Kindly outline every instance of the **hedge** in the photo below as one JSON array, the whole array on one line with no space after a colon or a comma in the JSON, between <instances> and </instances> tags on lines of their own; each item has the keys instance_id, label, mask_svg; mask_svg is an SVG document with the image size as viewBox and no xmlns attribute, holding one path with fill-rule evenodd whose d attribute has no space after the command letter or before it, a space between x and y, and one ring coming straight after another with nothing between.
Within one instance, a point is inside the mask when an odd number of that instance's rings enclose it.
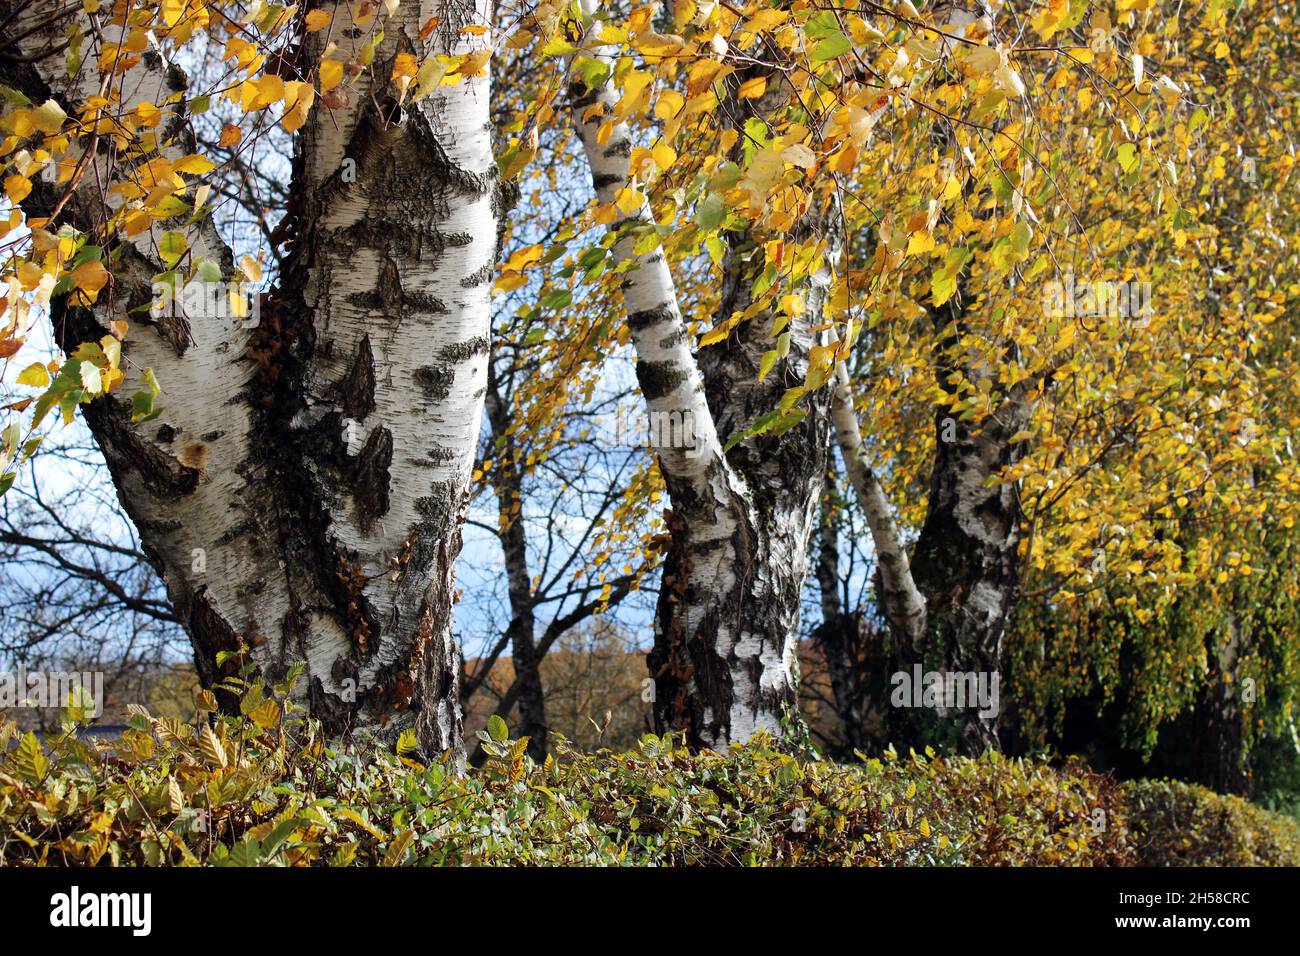
<instances>
[{"instance_id":1,"label":"hedge","mask_svg":"<svg viewBox=\"0 0 1300 956\"><path fill-rule=\"evenodd\" d=\"M629 753L577 753L561 739L543 766L526 757L526 740L509 740L498 718L482 736L489 760L483 767L457 775L444 760L419 761L409 732L393 746L339 746L324 740L315 724L287 714L283 703L253 684L238 716L218 716L208 693L197 725L136 711L126 732L115 742L79 738L72 722L59 737L45 741L0 724L0 862L9 865L856 865L1297 865L1300 861L1300 827L1288 819L1197 787L1153 780L1124 786L1075 762L1060 766L991 754L977 760L891 752L850 766L798 758L760 737L725 754L688 752L673 739L647 736Z\"/></svg>"}]
</instances>

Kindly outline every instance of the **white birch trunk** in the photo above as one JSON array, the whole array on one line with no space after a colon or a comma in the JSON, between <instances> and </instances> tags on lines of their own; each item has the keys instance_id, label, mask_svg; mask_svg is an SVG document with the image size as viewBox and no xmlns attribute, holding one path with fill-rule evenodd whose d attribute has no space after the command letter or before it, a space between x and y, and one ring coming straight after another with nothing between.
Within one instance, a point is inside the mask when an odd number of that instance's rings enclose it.
<instances>
[{"instance_id":1,"label":"white birch trunk","mask_svg":"<svg viewBox=\"0 0 1300 956\"><path fill-rule=\"evenodd\" d=\"M912 647L918 646L923 637L927 618L925 600L913 580L906 544L901 535L884 491L870 463L868 452L862 437L849 373L844 361L839 361L836 368L834 387L833 414L836 433L846 472L868 523L882 580L884 609L896 636Z\"/></svg>"},{"instance_id":2,"label":"white birch trunk","mask_svg":"<svg viewBox=\"0 0 1300 956\"><path fill-rule=\"evenodd\" d=\"M250 331L242 321L208 316L151 319L146 309L135 314L121 354L126 380L114 394L83 407L84 414L105 455L123 503L140 532L143 546L165 579L172 602L194 640L200 673L208 682L216 678L215 654L238 646L237 635L254 640L262 621L272 621L287 601L287 590L276 571L276 557L259 544L276 529L262 512L251 458L252 410L241 397L250 373L243 359ZM110 288L103 291L92 316L77 311L57 315L56 331L65 323L64 346L104 335L110 319L153 299L153 276L164 270L155 253L164 231L157 225L133 239ZM62 55L40 60L10 78L36 102L53 96L71 116L101 87L100 72L88 61L74 79L66 77ZM184 89L184 76L153 56L113 81L123 103L156 102ZM100 185L107 181L109 162L101 152L92 159L67 209L70 217L87 229L96 219ZM129 395L143 388L141 374L151 367L166 390L157 402L165 408L159 419L138 428L130 423ZM234 261L209 221L189 235L192 254L216 261L228 275ZM21 50L35 52L57 42L66 21L25 37ZM176 141L163 155L177 160L192 140L182 123L171 121L161 134ZM19 16L13 29L21 33L29 19L47 17L49 12L36 5ZM123 31L109 24L104 31L107 40L119 39ZM83 29L92 29L88 17L78 14ZM54 186L52 199L67 187Z\"/></svg>"},{"instance_id":3,"label":"white birch trunk","mask_svg":"<svg viewBox=\"0 0 1300 956\"><path fill-rule=\"evenodd\" d=\"M375 56L373 90L362 76L347 105L330 112L318 104L300 138L292 211L296 239L280 286L252 330L205 321L133 329L123 353L134 365L154 367L166 390L161 421L133 429L120 398L87 405L87 418L109 462L118 490L192 635L202 676L216 678L215 652L247 641L263 674L274 680L300 659L309 666L297 692L331 731L374 730L389 736L415 725L426 752L463 758L457 685L458 663L451 635L452 566L460 545L460 520L482 413L490 323L489 288L496 246L496 171L490 145L487 75L440 88L418 105L397 110L389 75L395 52L417 50L420 24L439 16L434 53L461 54L484 42L460 32L466 24L487 24L488 4L426 0L383 22L386 38ZM177 74L143 65L130 75L127 101L161 102L162 85L181 82ZM115 278L120 285L145 284L157 269L148 235L136 242L140 260ZM207 226L193 246L231 272L230 256ZM63 89L46 77L71 114L88 89ZM348 4L329 6L337 29L350 17ZM311 35L304 55L319 57L320 35ZM99 337L91 320L72 338Z\"/></svg>"},{"instance_id":4,"label":"white birch trunk","mask_svg":"<svg viewBox=\"0 0 1300 956\"><path fill-rule=\"evenodd\" d=\"M313 710L340 725L381 727L390 735L414 719L425 751L461 750L457 655L452 636L453 568L484 402L490 330L490 283L495 262L497 182L490 141L489 81L486 75L439 88L418 103L398 104L389 76L395 54L417 48L419 27L435 16L434 54L459 55L482 46L461 28L487 24L489 4L428 0L404 5L383 23L386 38L376 53L373 84L360 83L340 109L316 111L303 131L297 162L296 238L268 332L283 360L276 374L290 377L291 397L277 381L268 437L297 451L285 467L298 480L294 547L312 553L295 588L295 605L283 620L282 638L290 655L308 660ZM343 2L332 7L334 30L345 29L352 8ZM308 60L318 57L323 34L313 34L305 47Z\"/></svg>"},{"instance_id":5,"label":"white birch trunk","mask_svg":"<svg viewBox=\"0 0 1300 956\"><path fill-rule=\"evenodd\" d=\"M760 316L734 340L706 351L697 363L680 312L668 264L661 251L638 256L634 250L637 223L652 223L652 212L646 204L614 224L622 232L614 250L617 262L634 261L622 287L640 383L650 414L689 424L696 440L690 448L658 446L657 451L673 505L667 516L672 541L665 565L650 669L655 681L657 721L662 729L684 730L692 744L720 749L762 730L779 737L797 716L796 645L800 596L821 476L817 448L824 454L825 438L808 441L814 451L794 474L767 441L746 441L724 457L718 432L742 429L776 405L782 383L805 372L811 336L801 322L793 329L791 354L765 386L757 383L759 359L772 344L754 332L765 320ZM613 115L619 96L611 82L599 90L574 89L573 108L599 202L612 203L629 182L630 132L617 122L602 143L601 128ZM738 259L732 256L723 312L744 308L747 294ZM589 17L599 10L595 0L582 0L582 12ZM784 436L793 445L805 445L806 435ZM814 413L810 435L820 426ZM819 298L809 312L821 311Z\"/></svg>"}]
</instances>

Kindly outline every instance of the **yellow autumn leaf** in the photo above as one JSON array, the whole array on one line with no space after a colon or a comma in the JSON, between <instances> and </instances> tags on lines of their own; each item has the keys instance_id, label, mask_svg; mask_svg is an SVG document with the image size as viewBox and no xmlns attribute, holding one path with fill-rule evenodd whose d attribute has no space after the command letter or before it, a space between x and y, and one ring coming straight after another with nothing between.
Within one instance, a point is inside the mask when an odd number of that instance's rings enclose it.
<instances>
[{"instance_id":1,"label":"yellow autumn leaf","mask_svg":"<svg viewBox=\"0 0 1300 956\"><path fill-rule=\"evenodd\" d=\"M645 198L639 191L631 188L624 188L619 190L615 200L617 207L626 216L632 216L640 210Z\"/></svg>"},{"instance_id":2,"label":"yellow autumn leaf","mask_svg":"<svg viewBox=\"0 0 1300 956\"><path fill-rule=\"evenodd\" d=\"M305 28L307 32L317 32L326 28L330 23L332 19L332 13L322 10L312 10L307 13L305 20Z\"/></svg>"},{"instance_id":3,"label":"yellow autumn leaf","mask_svg":"<svg viewBox=\"0 0 1300 956\"><path fill-rule=\"evenodd\" d=\"M132 238L149 229L152 223L152 217L149 211L145 209L137 209L125 215L124 226L128 238Z\"/></svg>"},{"instance_id":4,"label":"yellow autumn leaf","mask_svg":"<svg viewBox=\"0 0 1300 956\"><path fill-rule=\"evenodd\" d=\"M676 161L678 154L673 148L660 140L652 149L652 155L655 163L661 171L666 171L671 168Z\"/></svg>"},{"instance_id":5,"label":"yellow autumn leaf","mask_svg":"<svg viewBox=\"0 0 1300 956\"><path fill-rule=\"evenodd\" d=\"M140 101L133 111L140 125L146 128L152 128L160 122L163 111L156 105L147 101Z\"/></svg>"},{"instance_id":6,"label":"yellow autumn leaf","mask_svg":"<svg viewBox=\"0 0 1300 956\"><path fill-rule=\"evenodd\" d=\"M503 271L510 272L521 272L530 266L540 261L544 252L544 245L539 244L526 247L515 252L502 267Z\"/></svg>"},{"instance_id":7,"label":"yellow autumn leaf","mask_svg":"<svg viewBox=\"0 0 1300 956\"><path fill-rule=\"evenodd\" d=\"M101 262L96 259L91 259L79 266L72 272L72 277L77 288L85 292L95 294L106 285L109 277L107 271Z\"/></svg>"},{"instance_id":8,"label":"yellow autumn leaf","mask_svg":"<svg viewBox=\"0 0 1300 956\"><path fill-rule=\"evenodd\" d=\"M189 155L175 162L172 167L172 172L196 175L202 175L212 171L216 167L216 163L206 157L196 155Z\"/></svg>"},{"instance_id":9,"label":"yellow autumn leaf","mask_svg":"<svg viewBox=\"0 0 1300 956\"><path fill-rule=\"evenodd\" d=\"M417 63L414 55L407 53L399 53L395 58L391 73L391 79L398 84L400 90L404 91L416 75L417 71Z\"/></svg>"},{"instance_id":10,"label":"yellow autumn leaf","mask_svg":"<svg viewBox=\"0 0 1300 956\"><path fill-rule=\"evenodd\" d=\"M286 131L291 133L295 132L305 124L316 95L315 88L309 83L292 81L285 84L285 111L280 120L280 124Z\"/></svg>"},{"instance_id":11,"label":"yellow autumn leaf","mask_svg":"<svg viewBox=\"0 0 1300 956\"><path fill-rule=\"evenodd\" d=\"M494 284L494 291L499 292L508 292L519 288L527 284L528 278L521 273L515 272L510 272L499 277Z\"/></svg>"},{"instance_id":12,"label":"yellow autumn leaf","mask_svg":"<svg viewBox=\"0 0 1300 956\"><path fill-rule=\"evenodd\" d=\"M344 62L336 60L323 60L319 67L319 80L321 93L326 92L338 86L342 81L344 70Z\"/></svg>"},{"instance_id":13,"label":"yellow autumn leaf","mask_svg":"<svg viewBox=\"0 0 1300 956\"><path fill-rule=\"evenodd\" d=\"M244 255L240 260L239 264L246 277L252 282L260 282L263 276L263 271L259 260L249 255Z\"/></svg>"},{"instance_id":14,"label":"yellow autumn leaf","mask_svg":"<svg viewBox=\"0 0 1300 956\"><path fill-rule=\"evenodd\" d=\"M741 99L757 99L763 96L766 90L767 80L765 76L759 76L750 79L742 83L738 91L738 97Z\"/></svg>"},{"instance_id":15,"label":"yellow autumn leaf","mask_svg":"<svg viewBox=\"0 0 1300 956\"><path fill-rule=\"evenodd\" d=\"M160 7L160 13L165 24L169 27L174 26L180 19L184 12L185 6L185 0L161 0Z\"/></svg>"},{"instance_id":16,"label":"yellow autumn leaf","mask_svg":"<svg viewBox=\"0 0 1300 956\"><path fill-rule=\"evenodd\" d=\"M256 80L245 81L240 87L241 107L246 112L252 112L266 108L284 98L285 84L282 78L274 74L262 76Z\"/></svg>"},{"instance_id":17,"label":"yellow autumn leaf","mask_svg":"<svg viewBox=\"0 0 1300 956\"><path fill-rule=\"evenodd\" d=\"M37 109L26 111L34 128L48 135L53 135L60 132L64 123L67 119L67 115L59 104L52 99L48 99Z\"/></svg>"},{"instance_id":18,"label":"yellow autumn leaf","mask_svg":"<svg viewBox=\"0 0 1300 956\"><path fill-rule=\"evenodd\" d=\"M14 174L7 177L4 182L5 193L9 200L14 203L20 202L28 196L33 188L30 180L20 174Z\"/></svg>"},{"instance_id":19,"label":"yellow autumn leaf","mask_svg":"<svg viewBox=\"0 0 1300 956\"><path fill-rule=\"evenodd\" d=\"M766 9L756 13L745 22L745 30L752 33L758 33L770 30L786 21L790 15L786 10Z\"/></svg>"},{"instance_id":20,"label":"yellow autumn leaf","mask_svg":"<svg viewBox=\"0 0 1300 956\"><path fill-rule=\"evenodd\" d=\"M461 58L455 69L450 71L449 75L469 77L475 77L480 75L484 72L493 52L490 48L468 54Z\"/></svg>"},{"instance_id":21,"label":"yellow autumn leaf","mask_svg":"<svg viewBox=\"0 0 1300 956\"><path fill-rule=\"evenodd\" d=\"M51 380L47 369L43 363L33 363L24 369L17 377L17 384L41 388L48 386Z\"/></svg>"},{"instance_id":22,"label":"yellow autumn leaf","mask_svg":"<svg viewBox=\"0 0 1300 956\"><path fill-rule=\"evenodd\" d=\"M667 120L675 118L681 111L685 103L685 97L680 93L673 90L668 90L660 94L655 105L655 116L660 119Z\"/></svg>"}]
</instances>

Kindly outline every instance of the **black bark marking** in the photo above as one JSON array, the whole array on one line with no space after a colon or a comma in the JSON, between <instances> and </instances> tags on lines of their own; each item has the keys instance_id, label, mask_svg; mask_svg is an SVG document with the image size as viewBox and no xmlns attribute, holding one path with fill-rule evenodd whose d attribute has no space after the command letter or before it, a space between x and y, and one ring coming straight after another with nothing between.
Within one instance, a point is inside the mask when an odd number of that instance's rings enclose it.
<instances>
[{"instance_id":1,"label":"black bark marking","mask_svg":"<svg viewBox=\"0 0 1300 956\"><path fill-rule=\"evenodd\" d=\"M427 453L429 462L436 464L442 464L456 460L461 453L455 449L436 445L429 449Z\"/></svg>"},{"instance_id":2,"label":"black bark marking","mask_svg":"<svg viewBox=\"0 0 1300 956\"><path fill-rule=\"evenodd\" d=\"M569 99L570 105L574 110L583 112L598 101L598 90L592 90L583 82L579 80L569 84Z\"/></svg>"},{"instance_id":3,"label":"black bark marking","mask_svg":"<svg viewBox=\"0 0 1300 956\"><path fill-rule=\"evenodd\" d=\"M352 484L357 516L357 525L363 533L369 533L376 519L387 513L390 507L390 469L393 452L393 435L387 428L379 427L372 430L357 460Z\"/></svg>"},{"instance_id":4,"label":"black bark marking","mask_svg":"<svg viewBox=\"0 0 1300 956\"><path fill-rule=\"evenodd\" d=\"M676 390L688 377L687 373L673 362L652 361L650 362L637 362L636 367L637 376L644 398L648 401L654 401Z\"/></svg>"},{"instance_id":5,"label":"black bark marking","mask_svg":"<svg viewBox=\"0 0 1300 956\"><path fill-rule=\"evenodd\" d=\"M386 256L374 289L365 292L353 293L347 296L347 301L360 307L380 311L387 319L404 319L415 312L446 314L449 310L444 302L433 295L417 290L407 291L403 289L397 264L391 258Z\"/></svg>"},{"instance_id":6,"label":"black bark marking","mask_svg":"<svg viewBox=\"0 0 1300 956\"><path fill-rule=\"evenodd\" d=\"M357 422L362 422L373 412L376 406L375 398L376 386L373 354L369 336L365 334L359 346L351 367L347 373L337 384L339 403L344 416Z\"/></svg>"},{"instance_id":7,"label":"black bark marking","mask_svg":"<svg viewBox=\"0 0 1300 956\"><path fill-rule=\"evenodd\" d=\"M228 659L220 666L215 662L220 652L237 652L240 647L240 638L228 621L214 609L207 595L207 586L202 586L193 594L187 628L195 651L195 664L202 687L213 688L222 679L236 675L244 660L237 655ZM228 691L216 691L217 701L223 712L237 714L239 705L238 697Z\"/></svg>"},{"instance_id":8,"label":"black bark marking","mask_svg":"<svg viewBox=\"0 0 1300 956\"><path fill-rule=\"evenodd\" d=\"M461 280L460 284L462 288L470 289L490 282L493 276L495 269L495 261L489 261L477 271L466 277Z\"/></svg>"},{"instance_id":9,"label":"black bark marking","mask_svg":"<svg viewBox=\"0 0 1300 956\"><path fill-rule=\"evenodd\" d=\"M490 347L487 335L479 335L464 341L453 343L442 348L438 354L438 360L445 362L458 363L488 352Z\"/></svg>"},{"instance_id":10,"label":"black bark marking","mask_svg":"<svg viewBox=\"0 0 1300 956\"><path fill-rule=\"evenodd\" d=\"M426 398L433 402L441 402L447 399L454 385L455 375L454 369L445 367L433 366L424 366L417 369L414 374L415 382Z\"/></svg>"},{"instance_id":11,"label":"black bark marking","mask_svg":"<svg viewBox=\"0 0 1300 956\"><path fill-rule=\"evenodd\" d=\"M687 340L687 331L683 328L679 327L660 340L659 347L666 350L675 348Z\"/></svg>"},{"instance_id":12,"label":"black bark marking","mask_svg":"<svg viewBox=\"0 0 1300 956\"><path fill-rule=\"evenodd\" d=\"M664 304L656 308L630 313L627 319L629 330L634 333L640 333L656 325L676 318L676 310L672 304Z\"/></svg>"},{"instance_id":13,"label":"black bark marking","mask_svg":"<svg viewBox=\"0 0 1300 956\"><path fill-rule=\"evenodd\" d=\"M382 310L386 316L393 317L399 314L404 302L400 272L397 264L390 256L385 256L381 269L377 278L377 283L374 291Z\"/></svg>"},{"instance_id":14,"label":"black bark marking","mask_svg":"<svg viewBox=\"0 0 1300 956\"><path fill-rule=\"evenodd\" d=\"M173 501L191 494L197 489L201 476L202 458L182 450L185 460L180 460L148 440L143 433L130 421L130 405L113 397L82 406L82 413L91 427L119 486L126 472L133 472L156 499Z\"/></svg>"},{"instance_id":15,"label":"black bark marking","mask_svg":"<svg viewBox=\"0 0 1300 956\"><path fill-rule=\"evenodd\" d=\"M435 482L429 495L415 500L415 508L419 517L410 535L412 559L409 566L415 571L422 573L429 568L436 557L438 544L446 538L457 525L459 509L464 496L462 486L454 482Z\"/></svg>"}]
</instances>

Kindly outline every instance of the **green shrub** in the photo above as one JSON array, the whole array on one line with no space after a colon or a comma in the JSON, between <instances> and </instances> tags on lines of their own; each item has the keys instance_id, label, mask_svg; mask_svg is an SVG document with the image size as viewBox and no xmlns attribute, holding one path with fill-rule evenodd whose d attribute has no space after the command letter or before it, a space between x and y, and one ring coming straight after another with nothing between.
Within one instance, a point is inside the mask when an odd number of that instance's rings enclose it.
<instances>
[{"instance_id":1,"label":"green shrub","mask_svg":"<svg viewBox=\"0 0 1300 956\"><path fill-rule=\"evenodd\" d=\"M539 767L525 755L526 741L510 741L500 720L482 735L489 762L461 776L441 761L416 761L413 735L404 734L395 747L332 747L313 724L287 715L281 699L255 684L244 691L241 717L215 716L212 694L201 694L199 726L137 712L120 741L79 740L73 731L44 745L8 724L0 727L0 864L347 865L539 864L634 865L1124 865L1139 862L1294 862L1297 836L1263 811L1192 788L1147 783L1128 789L1075 763L1061 768L993 755L976 760L890 753L852 766L797 759L762 738L724 754L687 752L670 739L647 736L629 753L579 753L557 740L557 754Z\"/></svg>"},{"instance_id":2,"label":"green shrub","mask_svg":"<svg viewBox=\"0 0 1300 956\"><path fill-rule=\"evenodd\" d=\"M1172 780L1142 780L1124 785L1139 865L1158 866L1250 866L1300 866L1300 824L1289 818L1263 809L1237 797L1221 795L1197 785Z\"/></svg>"}]
</instances>

